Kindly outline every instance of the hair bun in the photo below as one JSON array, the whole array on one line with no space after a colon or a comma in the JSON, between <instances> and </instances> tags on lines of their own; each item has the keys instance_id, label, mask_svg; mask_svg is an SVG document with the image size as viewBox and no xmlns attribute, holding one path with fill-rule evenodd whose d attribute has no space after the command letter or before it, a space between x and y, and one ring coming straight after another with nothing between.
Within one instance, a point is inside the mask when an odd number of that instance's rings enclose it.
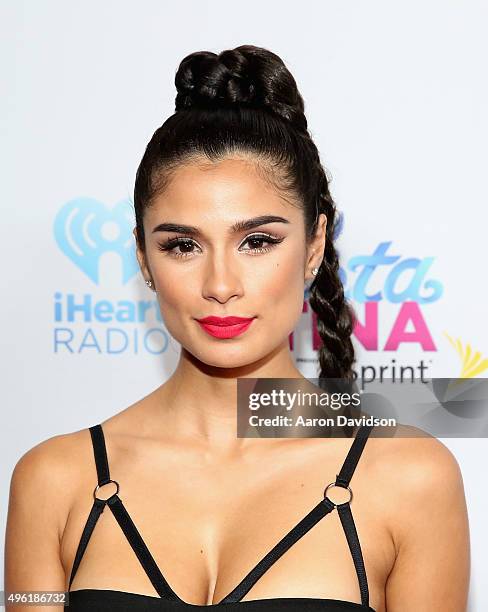
<instances>
[{"instance_id":1,"label":"hair bun","mask_svg":"<svg viewBox=\"0 0 488 612\"><path fill-rule=\"evenodd\" d=\"M307 124L304 112L304 104L294 78L279 56L266 49L250 45L243 45L231 50L226 50L218 54L207 51L194 52L182 60L175 76L176 92L175 111L193 108L201 108L210 109L241 106L256 108L266 108L293 124L298 129L306 130Z\"/></svg>"}]
</instances>

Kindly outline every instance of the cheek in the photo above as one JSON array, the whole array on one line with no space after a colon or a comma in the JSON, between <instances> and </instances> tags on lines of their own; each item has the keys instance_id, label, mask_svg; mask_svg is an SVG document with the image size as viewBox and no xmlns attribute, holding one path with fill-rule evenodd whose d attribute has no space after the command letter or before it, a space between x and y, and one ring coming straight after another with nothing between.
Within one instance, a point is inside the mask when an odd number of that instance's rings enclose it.
<instances>
[{"instance_id":1,"label":"cheek","mask_svg":"<svg viewBox=\"0 0 488 612\"><path fill-rule=\"evenodd\" d=\"M277 329L287 328L291 333L302 313L304 288L303 267L298 257L282 259L274 265L272 270L261 276L253 278L253 294L259 296L258 301L262 309L262 315L266 318L268 323Z\"/></svg>"},{"instance_id":2,"label":"cheek","mask_svg":"<svg viewBox=\"0 0 488 612\"><path fill-rule=\"evenodd\" d=\"M170 327L172 321L176 321L181 319L183 314L187 314L187 310L191 312L195 305L197 295L199 295L198 286L192 286L190 278L181 278L173 273L171 275L164 273L154 273L157 279L158 293L157 297L159 304L161 314L166 325Z\"/></svg>"}]
</instances>

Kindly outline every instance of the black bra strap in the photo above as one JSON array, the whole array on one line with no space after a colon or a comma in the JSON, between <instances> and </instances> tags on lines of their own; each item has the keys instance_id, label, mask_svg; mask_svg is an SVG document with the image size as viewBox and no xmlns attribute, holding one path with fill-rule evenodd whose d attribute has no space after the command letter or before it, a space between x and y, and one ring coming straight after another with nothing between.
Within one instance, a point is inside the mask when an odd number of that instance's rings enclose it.
<instances>
[{"instance_id":1,"label":"black bra strap","mask_svg":"<svg viewBox=\"0 0 488 612\"><path fill-rule=\"evenodd\" d=\"M83 530L75 556L69 580L68 592L70 588L92 533L99 518L106 504L106 500L99 499L95 499ZM94 454L97 473L98 485L101 486L111 480L110 477L106 449L103 433L101 425L96 425L89 428Z\"/></svg>"},{"instance_id":2,"label":"black bra strap","mask_svg":"<svg viewBox=\"0 0 488 612\"><path fill-rule=\"evenodd\" d=\"M156 590L161 597L169 600L183 602L170 587L161 572L154 559L141 536L118 495L114 495L106 501L112 512L150 580Z\"/></svg>"},{"instance_id":3,"label":"black bra strap","mask_svg":"<svg viewBox=\"0 0 488 612\"><path fill-rule=\"evenodd\" d=\"M358 430L344 462L336 479L335 484L342 487L347 488L353 475L367 440L374 426L361 426Z\"/></svg>"},{"instance_id":4,"label":"black bra strap","mask_svg":"<svg viewBox=\"0 0 488 612\"><path fill-rule=\"evenodd\" d=\"M81 536L70 576L68 592L99 517L107 504L121 527L136 555L154 587L160 596L172 601L182 601L174 592L163 577L157 565L117 494L113 495L106 499L95 498L89 515ZM102 426L98 424L89 428L91 436L99 486L112 482L110 475L105 441Z\"/></svg>"},{"instance_id":5,"label":"black bra strap","mask_svg":"<svg viewBox=\"0 0 488 612\"><path fill-rule=\"evenodd\" d=\"M103 511L105 506L105 501L103 500L95 499L90 512L81 536L73 564L69 580L68 591L70 590L71 585L76 573L88 543L91 535L100 515Z\"/></svg>"},{"instance_id":6,"label":"black bra strap","mask_svg":"<svg viewBox=\"0 0 488 612\"><path fill-rule=\"evenodd\" d=\"M358 579L362 605L369 606L369 591L366 572L359 540L349 501L345 503L337 504L337 509L346 537L351 554L355 567ZM348 487L362 453L367 440L374 426L361 426L358 431L351 446L335 482L336 485L344 488Z\"/></svg>"},{"instance_id":7,"label":"black bra strap","mask_svg":"<svg viewBox=\"0 0 488 612\"><path fill-rule=\"evenodd\" d=\"M333 503L328 499L324 498L290 531L268 552L265 556L224 599L218 604L238 602L251 588L267 570L272 565L296 542L326 515L330 513L335 507Z\"/></svg>"},{"instance_id":8,"label":"black bra strap","mask_svg":"<svg viewBox=\"0 0 488 612\"><path fill-rule=\"evenodd\" d=\"M338 512L346 537L355 567L358 579L362 605L369 606L369 591L366 573L358 536L349 502L337 505Z\"/></svg>"},{"instance_id":9,"label":"black bra strap","mask_svg":"<svg viewBox=\"0 0 488 612\"><path fill-rule=\"evenodd\" d=\"M358 577L361 595L362 604L369 607L369 593L365 569L358 537L351 511L349 502L335 505L329 498L324 497L297 525L288 532L220 603L228 603L240 601L244 596L275 561L316 524L336 507L347 539ZM71 585L95 525L105 506L108 505L158 594L167 600L183 602L171 588L165 579L117 493L106 499L95 499L81 537L75 557L69 583ZM334 484L347 488L351 479L372 428L364 426L359 429ZM99 424L89 428L92 441L99 487L111 482L103 429Z\"/></svg>"},{"instance_id":10,"label":"black bra strap","mask_svg":"<svg viewBox=\"0 0 488 612\"><path fill-rule=\"evenodd\" d=\"M101 424L97 424L89 428L91 436L95 459L98 481L100 487L110 481L110 477L108 461L105 441L103 431Z\"/></svg>"},{"instance_id":11,"label":"black bra strap","mask_svg":"<svg viewBox=\"0 0 488 612\"><path fill-rule=\"evenodd\" d=\"M359 541L350 509L349 503L335 505L328 497L324 497L315 508L298 523L244 578L231 593L226 596L220 603L230 603L240 601L244 596L275 561L281 556L322 518L337 507L350 549L356 569L360 586L362 604L369 606L369 593ZM336 484L347 488L351 479L372 428L373 427L360 427L337 477Z\"/></svg>"}]
</instances>

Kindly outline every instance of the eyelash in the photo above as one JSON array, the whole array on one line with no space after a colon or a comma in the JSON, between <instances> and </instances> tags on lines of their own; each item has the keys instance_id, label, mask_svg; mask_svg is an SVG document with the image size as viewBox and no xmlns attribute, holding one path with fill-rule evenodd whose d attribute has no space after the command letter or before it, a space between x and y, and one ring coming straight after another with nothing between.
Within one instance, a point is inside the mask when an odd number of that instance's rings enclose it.
<instances>
[{"instance_id":1,"label":"eyelash","mask_svg":"<svg viewBox=\"0 0 488 612\"><path fill-rule=\"evenodd\" d=\"M173 249L178 246L183 245L195 244L193 240L186 237L177 237L175 238L169 239L163 243L159 243L158 247L160 251L167 252L173 257L178 258L186 258L193 255L193 253L174 253ZM253 234L247 237L244 242L254 239L260 242L268 242L273 246L266 247L254 248L247 251L250 254L256 255L257 254L262 254L270 251L278 244L282 242L284 238L273 236L269 234L260 233L258 234Z\"/></svg>"}]
</instances>

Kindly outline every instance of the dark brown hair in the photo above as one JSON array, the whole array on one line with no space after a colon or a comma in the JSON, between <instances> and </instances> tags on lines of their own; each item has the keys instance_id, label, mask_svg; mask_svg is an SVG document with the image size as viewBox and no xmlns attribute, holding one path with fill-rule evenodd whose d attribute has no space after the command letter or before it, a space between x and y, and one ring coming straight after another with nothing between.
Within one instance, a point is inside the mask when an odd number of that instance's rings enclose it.
<instances>
[{"instance_id":1,"label":"dark brown hair","mask_svg":"<svg viewBox=\"0 0 488 612\"><path fill-rule=\"evenodd\" d=\"M351 340L354 312L346 300L339 274L338 256L333 243L336 220L336 208L329 191L328 181L316 147L308 131L303 102L294 78L279 56L266 49L250 45L245 45L217 54L207 51L191 53L182 60L175 76L176 89L175 112L155 131L148 144L137 171L134 193L134 202L138 243L141 249L146 250L142 219L145 210L164 189L177 165L204 157L210 161L219 161L232 154L249 154L264 178L272 183L289 202L303 210L307 240L311 238L316 228L318 215L323 212L327 218L324 258L310 288L309 304L317 316L317 328L322 341L319 351L320 377L343 378L350 380L356 376L352 368L355 358Z\"/></svg>"}]
</instances>

